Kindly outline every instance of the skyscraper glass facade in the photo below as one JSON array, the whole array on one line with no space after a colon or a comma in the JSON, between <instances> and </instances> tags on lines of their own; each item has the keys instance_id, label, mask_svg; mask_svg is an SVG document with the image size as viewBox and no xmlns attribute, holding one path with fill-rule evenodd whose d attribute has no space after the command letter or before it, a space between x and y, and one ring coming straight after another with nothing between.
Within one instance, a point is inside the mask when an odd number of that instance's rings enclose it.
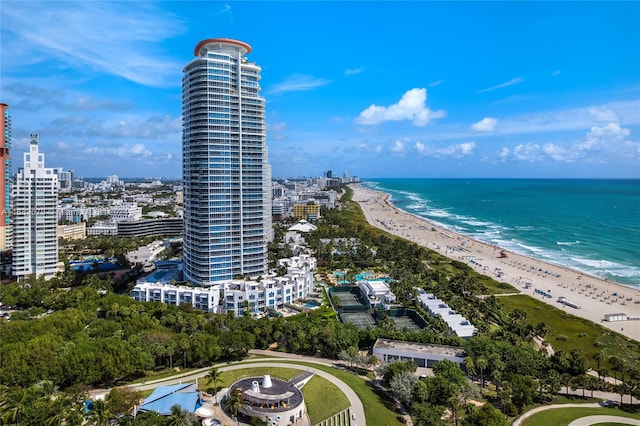
<instances>
[{"instance_id":1,"label":"skyscraper glass facade","mask_svg":"<svg viewBox=\"0 0 640 426\"><path fill-rule=\"evenodd\" d=\"M233 39L206 39L197 45L194 52L195 58L184 67L182 84L184 211L184 277L194 285L205 285L242 276L259 275L267 271L267 242L271 235L271 199L270 194L271 174L267 156L265 118L265 99L259 96L261 67L248 61L246 55L252 50L248 44Z\"/></svg>"}]
</instances>

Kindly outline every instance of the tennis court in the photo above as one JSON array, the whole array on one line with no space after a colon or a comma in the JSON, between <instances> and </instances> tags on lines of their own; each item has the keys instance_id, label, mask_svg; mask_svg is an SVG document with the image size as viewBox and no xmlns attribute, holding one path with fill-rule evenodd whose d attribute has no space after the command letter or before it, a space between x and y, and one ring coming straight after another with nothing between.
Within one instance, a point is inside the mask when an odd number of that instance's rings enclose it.
<instances>
[{"instance_id":1,"label":"tennis court","mask_svg":"<svg viewBox=\"0 0 640 426\"><path fill-rule=\"evenodd\" d=\"M332 293L332 297L337 297L340 301L340 305L343 310L352 307L360 307L364 305L360 300L359 294L355 294L350 292L342 292L334 291Z\"/></svg>"},{"instance_id":2,"label":"tennis court","mask_svg":"<svg viewBox=\"0 0 640 426\"><path fill-rule=\"evenodd\" d=\"M395 328L400 331L404 330L411 331L418 331L422 329L413 319L408 316L400 316L396 317L391 317L395 323Z\"/></svg>"},{"instance_id":3,"label":"tennis court","mask_svg":"<svg viewBox=\"0 0 640 426\"><path fill-rule=\"evenodd\" d=\"M372 315L364 312L344 312L340 314L340 318L343 323L350 323L356 326L360 330L368 328L372 328L376 326L376 322Z\"/></svg>"}]
</instances>

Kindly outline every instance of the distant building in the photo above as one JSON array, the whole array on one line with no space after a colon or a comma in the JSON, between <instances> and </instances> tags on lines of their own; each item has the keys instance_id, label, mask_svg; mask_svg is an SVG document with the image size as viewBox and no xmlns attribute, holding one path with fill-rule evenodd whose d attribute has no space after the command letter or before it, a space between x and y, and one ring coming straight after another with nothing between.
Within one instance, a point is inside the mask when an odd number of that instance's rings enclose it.
<instances>
[{"instance_id":1,"label":"distant building","mask_svg":"<svg viewBox=\"0 0 640 426\"><path fill-rule=\"evenodd\" d=\"M117 235L118 231L117 223L105 222L97 222L87 230L87 235L91 236L108 235Z\"/></svg>"},{"instance_id":2,"label":"distant building","mask_svg":"<svg viewBox=\"0 0 640 426\"><path fill-rule=\"evenodd\" d=\"M117 236L135 236L139 237L155 235L162 236L178 236L183 234L183 219L179 218L165 218L161 219L152 219L117 223Z\"/></svg>"},{"instance_id":3,"label":"distant building","mask_svg":"<svg viewBox=\"0 0 640 426\"><path fill-rule=\"evenodd\" d=\"M314 200L310 200L304 203L298 203L294 204L293 209L293 217L298 219L310 221L310 222L318 220L320 217L320 204Z\"/></svg>"},{"instance_id":4,"label":"distant building","mask_svg":"<svg viewBox=\"0 0 640 426\"><path fill-rule=\"evenodd\" d=\"M127 222L138 221L142 219L142 208L135 203L123 203L123 204L111 207L110 213L110 217L112 221L117 222Z\"/></svg>"},{"instance_id":5,"label":"distant building","mask_svg":"<svg viewBox=\"0 0 640 426\"><path fill-rule=\"evenodd\" d=\"M387 363L398 361L413 361L419 367L432 368L435 363L446 359L459 365L463 365L465 354L464 348L450 346L430 344L426 344L378 338L373 347L372 353L380 362Z\"/></svg>"},{"instance_id":6,"label":"distant building","mask_svg":"<svg viewBox=\"0 0 640 426\"><path fill-rule=\"evenodd\" d=\"M84 222L68 225L58 225L57 230L58 237L70 240L78 239L82 239L86 237L86 223Z\"/></svg>"},{"instance_id":7,"label":"distant building","mask_svg":"<svg viewBox=\"0 0 640 426\"><path fill-rule=\"evenodd\" d=\"M23 279L31 275L38 276L52 277L58 270L57 208L58 190L58 180L53 168L45 168L44 155L38 151L38 134L32 133L30 137L29 152L24 153L24 167L18 171L12 193L12 197L14 209L13 226L13 274L19 279Z\"/></svg>"},{"instance_id":8,"label":"distant building","mask_svg":"<svg viewBox=\"0 0 640 426\"><path fill-rule=\"evenodd\" d=\"M0 103L0 211L3 215L0 219L0 251L9 250L12 245L12 229L10 212L11 210L11 178L12 170L10 153L11 145L11 117L8 109L8 105L4 103Z\"/></svg>"}]
</instances>

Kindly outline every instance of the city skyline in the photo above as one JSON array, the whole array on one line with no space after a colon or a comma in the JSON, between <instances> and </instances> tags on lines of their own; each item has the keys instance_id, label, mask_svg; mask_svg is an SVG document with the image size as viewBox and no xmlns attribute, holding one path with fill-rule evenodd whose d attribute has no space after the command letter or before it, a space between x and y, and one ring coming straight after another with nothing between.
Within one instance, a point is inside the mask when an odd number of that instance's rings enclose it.
<instances>
[{"instance_id":1,"label":"city skyline","mask_svg":"<svg viewBox=\"0 0 640 426\"><path fill-rule=\"evenodd\" d=\"M7 2L2 3L0 102L8 103L13 120L13 155L28 150L30 132L39 132L49 162L88 178L116 174L123 177L181 177L181 73L195 42L219 36L245 41L255 49L251 59L262 65L261 96L265 97L269 160L275 177L320 176L325 169L362 177L495 177L640 178L640 3L636 2L468 2L179 2Z\"/></svg>"}]
</instances>

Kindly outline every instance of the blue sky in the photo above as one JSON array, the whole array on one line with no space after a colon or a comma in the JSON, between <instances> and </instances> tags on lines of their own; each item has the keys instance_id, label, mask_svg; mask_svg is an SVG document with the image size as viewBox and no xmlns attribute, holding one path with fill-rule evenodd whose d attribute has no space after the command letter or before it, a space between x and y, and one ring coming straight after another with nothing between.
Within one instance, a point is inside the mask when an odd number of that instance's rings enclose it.
<instances>
[{"instance_id":1,"label":"blue sky","mask_svg":"<svg viewBox=\"0 0 640 426\"><path fill-rule=\"evenodd\" d=\"M38 132L47 165L73 169L78 176L181 177L181 78L183 66L192 59L194 46L204 38L227 37L247 42L254 48L248 59L262 66L262 94L267 100L268 151L274 177L320 176L325 169L362 177L526 177L611 178L640 177L640 2L333 2L145 2L5 1L0 2L0 101L9 104L13 122L13 168L20 167L29 132Z\"/></svg>"}]
</instances>

